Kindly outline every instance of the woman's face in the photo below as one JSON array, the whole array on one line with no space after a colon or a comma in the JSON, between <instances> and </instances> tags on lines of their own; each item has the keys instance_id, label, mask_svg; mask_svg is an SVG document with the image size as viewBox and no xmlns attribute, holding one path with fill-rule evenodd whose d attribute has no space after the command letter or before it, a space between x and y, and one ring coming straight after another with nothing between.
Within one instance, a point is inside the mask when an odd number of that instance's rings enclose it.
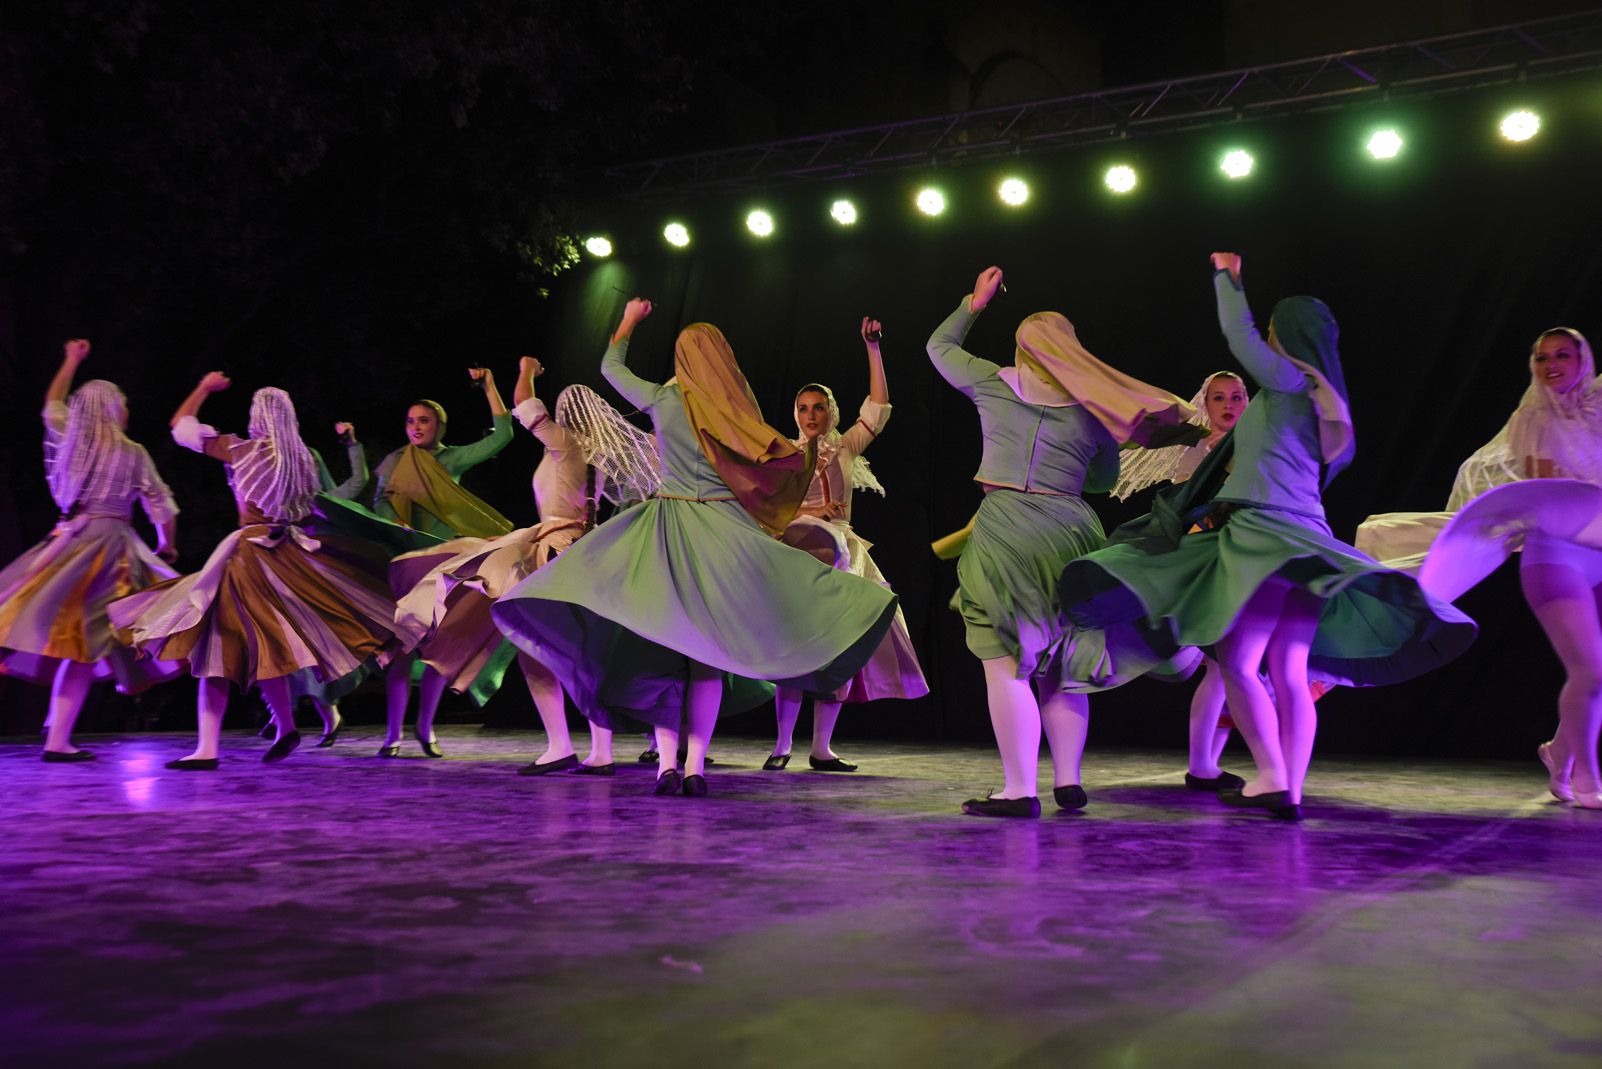
<instances>
[{"instance_id":1,"label":"woman's face","mask_svg":"<svg viewBox=\"0 0 1602 1069\"><path fill-rule=\"evenodd\" d=\"M828 429L830 418L828 399L823 393L816 391L804 391L796 398L796 417L798 426L806 440L813 440Z\"/></svg>"},{"instance_id":2,"label":"woman's face","mask_svg":"<svg viewBox=\"0 0 1602 1069\"><path fill-rule=\"evenodd\" d=\"M1208 421L1215 430L1228 431L1235 426L1247 404L1247 394L1242 382L1232 377L1220 375L1212 378L1208 383L1204 398L1205 409Z\"/></svg>"},{"instance_id":3,"label":"woman's face","mask_svg":"<svg viewBox=\"0 0 1602 1069\"><path fill-rule=\"evenodd\" d=\"M1561 393L1566 392L1576 384L1581 374L1581 358L1578 343L1567 334L1560 333L1547 336L1539 342L1532 359L1533 371L1535 380L1548 388Z\"/></svg>"},{"instance_id":4,"label":"woman's face","mask_svg":"<svg viewBox=\"0 0 1602 1069\"><path fill-rule=\"evenodd\" d=\"M408 408L406 420L406 434L410 443L426 450L432 449L438 442L441 431L436 412L427 405L414 405Z\"/></svg>"}]
</instances>

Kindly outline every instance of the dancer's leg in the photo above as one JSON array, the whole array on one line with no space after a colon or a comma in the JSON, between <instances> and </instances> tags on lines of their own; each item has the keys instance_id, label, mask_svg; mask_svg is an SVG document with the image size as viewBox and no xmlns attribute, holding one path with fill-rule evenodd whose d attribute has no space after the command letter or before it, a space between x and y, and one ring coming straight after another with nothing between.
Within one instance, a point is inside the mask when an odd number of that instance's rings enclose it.
<instances>
[{"instance_id":1,"label":"dancer's leg","mask_svg":"<svg viewBox=\"0 0 1602 1069\"><path fill-rule=\"evenodd\" d=\"M433 668L425 666L418 687L418 708L417 735L420 741L432 744L436 741L433 728L436 713L446 686L446 679Z\"/></svg>"},{"instance_id":2,"label":"dancer's leg","mask_svg":"<svg viewBox=\"0 0 1602 1069\"><path fill-rule=\"evenodd\" d=\"M990 716L1003 768L1005 786L997 798L1016 799L1035 797L1038 791L1038 767L1041 730L1041 714L1036 697L1028 681L1017 678L1018 663L1015 657L1005 656L983 660Z\"/></svg>"},{"instance_id":3,"label":"dancer's leg","mask_svg":"<svg viewBox=\"0 0 1602 1069\"><path fill-rule=\"evenodd\" d=\"M1602 632L1596 595L1579 570L1563 564L1534 564L1521 567L1521 583L1527 601L1565 669L1566 679L1559 697L1559 725L1551 746L1558 761L1573 761L1573 788L1577 797L1602 792L1602 772L1598 766L1598 736L1602 729Z\"/></svg>"},{"instance_id":4,"label":"dancer's leg","mask_svg":"<svg viewBox=\"0 0 1602 1069\"><path fill-rule=\"evenodd\" d=\"M410 697L413 656L397 656L388 667L386 677L386 702L387 728L383 746L388 747L398 744L402 737L406 712Z\"/></svg>"},{"instance_id":5,"label":"dancer's leg","mask_svg":"<svg viewBox=\"0 0 1602 1069\"><path fill-rule=\"evenodd\" d=\"M1219 728L1218 723L1225 704L1225 686L1221 672L1212 658L1207 658L1203 670L1203 675L1191 697L1189 722L1189 771L1193 776L1204 779L1213 779L1219 775L1218 756L1228 736L1228 730Z\"/></svg>"},{"instance_id":6,"label":"dancer's leg","mask_svg":"<svg viewBox=\"0 0 1602 1069\"><path fill-rule=\"evenodd\" d=\"M799 689L781 686L776 689L775 700L776 705L777 737L772 753L777 756L790 754L793 744L793 732L798 719L803 700L803 693Z\"/></svg>"},{"instance_id":7,"label":"dancer's leg","mask_svg":"<svg viewBox=\"0 0 1602 1069\"><path fill-rule=\"evenodd\" d=\"M820 760L837 759L832 749L832 736L843 705L837 701L814 699L813 706L813 730L811 750L811 756Z\"/></svg>"},{"instance_id":8,"label":"dancer's leg","mask_svg":"<svg viewBox=\"0 0 1602 1069\"><path fill-rule=\"evenodd\" d=\"M691 662L685 702L685 716L687 739L685 769L685 776L704 776L706 755L720 709L722 690L722 674L718 670L696 662Z\"/></svg>"},{"instance_id":9,"label":"dancer's leg","mask_svg":"<svg viewBox=\"0 0 1602 1069\"><path fill-rule=\"evenodd\" d=\"M229 683L227 679L216 677L205 677L198 680L197 707L198 732L197 748L184 759L215 759L218 755L221 728L229 700Z\"/></svg>"},{"instance_id":10,"label":"dancer's leg","mask_svg":"<svg viewBox=\"0 0 1602 1069\"><path fill-rule=\"evenodd\" d=\"M93 680L93 665L62 658L53 681L49 705L48 732L44 747L47 752L70 753L79 749L71 743L71 735Z\"/></svg>"},{"instance_id":11,"label":"dancer's leg","mask_svg":"<svg viewBox=\"0 0 1602 1069\"><path fill-rule=\"evenodd\" d=\"M1281 750L1285 762L1289 802L1300 804L1303 785L1312 754L1317 725L1316 707L1307 683L1307 659L1323 607L1323 600L1300 587L1287 592L1280 616L1266 651L1268 671L1275 690Z\"/></svg>"},{"instance_id":12,"label":"dancer's leg","mask_svg":"<svg viewBox=\"0 0 1602 1069\"><path fill-rule=\"evenodd\" d=\"M591 721L589 730L590 744L589 754L580 762L585 766L596 767L614 764L613 745L613 731L595 724Z\"/></svg>"},{"instance_id":13,"label":"dancer's leg","mask_svg":"<svg viewBox=\"0 0 1602 1069\"><path fill-rule=\"evenodd\" d=\"M1226 695L1232 718L1251 751L1258 773L1242 790L1248 796L1288 789L1288 776L1281 746L1277 712L1259 678L1259 673L1267 645L1280 616L1288 585L1270 578L1253 595L1242 609L1231 629L1216 645L1216 658L1225 685Z\"/></svg>"},{"instance_id":14,"label":"dancer's leg","mask_svg":"<svg viewBox=\"0 0 1602 1069\"><path fill-rule=\"evenodd\" d=\"M1045 697L1039 704L1041 724L1052 756L1054 773L1053 786L1059 787L1081 784L1081 762L1088 730L1088 694L1055 692Z\"/></svg>"},{"instance_id":15,"label":"dancer's leg","mask_svg":"<svg viewBox=\"0 0 1602 1069\"><path fill-rule=\"evenodd\" d=\"M293 702L287 676L259 682L258 687L272 717L276 729L275 740L280 739L296 730L293 718Z\"/></svg>"},{"instance_id":16,"label":"dancer's leg","mask_svg":"<svg viewBox=\"0 0 1602 1069\"><path fill-rule=\"evenodd\" d=\"M536 760L536 764L546 764L566 758L574 753L567 720L564 693L559 681L550 670L520 651L518 659L527 686L547 737L547 748Z\"/></svg>"},{"instance_id":17,"label":"dancer's leg","mask_svg":"<svg viewBox=\"0 0 1602 1069\"><path fill-rule=\"evenodd\" d=\"M337 702L330 702L313 698L312 703L322 723L324 736L328 735L335 731L342 720Z\"/></svg>"}]
</instances>

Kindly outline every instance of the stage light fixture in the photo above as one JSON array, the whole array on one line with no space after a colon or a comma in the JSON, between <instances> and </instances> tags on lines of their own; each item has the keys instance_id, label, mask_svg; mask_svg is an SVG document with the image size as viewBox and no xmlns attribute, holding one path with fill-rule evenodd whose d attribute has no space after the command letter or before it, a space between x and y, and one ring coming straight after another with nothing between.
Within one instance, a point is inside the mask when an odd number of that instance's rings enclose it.
<instances>
[{"instance_id":1,"label":"stage light fixture","mask_svg":"<svg viewBox=\"0 0 1602 1069\"><path fill-rule=\"evenodd\" d=\"M1403 145L1403 139L1397 130L1390 128L1386 128L1373 132L1366 145L1366 149L1374 160L1390 160L1398 157Z\"/></svg>"},{"instance_id":2,"label":"stage light fixture","mask_svg":"<svg viewBox=\"0 0 1602 1069\"><path fill-rule=\"evenodd\" d=\"M613 251L613 245L607 237L596 235L585 240L584 247L591 255L602 258L610 256Z\"/></svg>"},{"instance_id":3,"label":"stage light fixture","mask_svg":"<svg viewBox=\"0 0 1602 1069\"><path fill-rule=\"evenodd\" d=\"M940 215L945 209L946 205L945 197L941 191L932 187L926 187L918 192L915 203L919 211L931 217Z\"/></svg>"},{"instance_id":4,"label":"stage light fixture","mask_svg":"<svg viewBox=\"0 0 1602 1069\"><path fill-rule=\"evenodd\" d=\"M671 222L663 229L663 237L669 244L679 248L687 247L691 240L689 231L682 223Z\"/></svg>"},{"instance_id":5,"label":"stage light fixture","mask_svg":"<svg viewBox=\"0 0 1602 1069\"><path fill-rule=\"evenodd\" d=\"M1011 207L1018 207L1026 203L1029 198L1030 192L1028 185L1021 179L1014 177L1009 177L1001 182L998 188L998 195L1002 202Z\"/></svg>"},{"instance_id":6,"label":"stage light fixture","mask_svg":"<svg viewBox=\"0 0 1602 1069\"><path fill-rule=\"evenodd\" d=\"M1220 163L1220 168L1224 175L1232 180L1242 179L1250 175L1255 162L1253 156L1247 151L1243 149L1232 149L1223 156Z\"/></svg>"},{"instance_id":7,"label":"stage light fixture","mask_svg":"<svg viewBox=\"0 0 1602 1069\"><path fill-rule=\"evenodd\" d=\"M830 214L837 223L843 226L850 226L855 224L858 216L856 208L850 200L840 199L833 203L830 210Z\"/></svg>"},{"instance_id":8,"label":"stage light fixture","mask_svg":"<svg viewBox=\"0 0 1602 1069\"><path fill-rule=\"evenodd\" d=\"M1113 193L1124 194L1131 192L1137 184L1137 175L1134 169L1127 165L1120 164L1109 168L1104 177L1105 184Z\"/></svg>"},{"instance_id":9,"label":"stage light fixture","mask_svg":"<svg viewBox=\"0 0 1602 1069\"><path fill-rule=\"evenodd\" d=\"M746 218L746 227L754 235L761 238L771 237L774 231L774 221L771 215L763 210L758 209L750 212Z\"/></svg>"},{"instance_id":10,"label":"stage light fixture","mask_svg":"<svg viewBox=\"0 0 1602 1069\"><path fill-rule=\"evenodd\" d=\"M1503 118L1499 127L1501 135L1507 141L1518 143L1530 140L1539 132L1541 121L1537 114L1527 109L1520 109L1510 113Z\"/></svg>"}]
</instances>

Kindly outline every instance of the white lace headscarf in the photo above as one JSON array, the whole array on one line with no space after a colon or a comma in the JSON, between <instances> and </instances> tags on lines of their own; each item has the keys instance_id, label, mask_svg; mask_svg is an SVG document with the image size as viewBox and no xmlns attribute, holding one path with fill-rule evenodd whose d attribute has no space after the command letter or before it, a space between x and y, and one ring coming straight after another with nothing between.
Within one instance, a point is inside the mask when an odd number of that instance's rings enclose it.
<instances>
[{"instance_id":1,"label":"white lace headscarf","mask_svg":"<svg viewBox=\"0 0 1602 1069\"><path fill-rule=\"evenodd\" d=\"M566 387L557 397L554 420L578 441L586 461L600 476L599 492L616 506L652 497L660 488L662 480L661 464L656 442L653 436L630 423L612 406L588 386L577 384Z\"/></svg>"},{"instance_id":2,"label":"white lace headscarf","mask_svg":"<svg viewBox=\"0 0 1602 1069\"><path fill-rule=\"evenodd\" d=\"M1602 381L1597 380L1592 350L1585 336L1572 328L1560 327L1541 332L1531 347L1529 362L1531 381L1513 414L1493 439L1470 456L1459 469L1447 507L1453 512L1481 493L1496 486L1530 477L1524 461L1532 457L1553 462L1559 475L1602 484ZM1552 389L1536 378L1535 357L1542 341L1559 334L1572 340L1579 350L1580 366L1575 380L1566 392Z\"/></svg>"},{"instance_id":3,"label":"white lace headscarf","mask_svg":"<svg viewBox=\"0 0 1602 1069\"><path fill-rule=\"evenodd\" d=\"M66 427L60 436L47 435L45 454L46 477L53 499L64 514L81 500L98 500L122 491L116 482L127 479L130 473L129 464L116 462L134 445L125 435L126 403L122 390L107 380L91 380L83 383L69 398Z\"/></svg>"},{"instance_id":4,"label":"white lace headscarf","mask_svg":"<svg viewBox=\"0 0 1602 1069\"><path fill-rule=\"evenodd\" d=\"M1205 441L1194 445L1144 449L1124 450L1121 456L1119 479L1111 492L1112 496L1121 501L1151 486L1166 482L1181 481L1191 473L1207 451ZM1210 436L1214 429L1208 417L1205 401L1214 381L1223 378L1240 383L1243 393L1246 389L1244 380L1235 372L1221 371L1209 375L1191 401L1196 413L1188 422L1206 430Z\"/></svg>"},{"instance_id":5,"label":"white lace headscarf","mask_svg":"<svg viewBox=\"0 0 1602 1069\"><path fill-rule=\"evenodd\" d=\"M238 494L274 520L293 522L306 517L320 486L315 461L300 437L295 409L289 395L282 389L267 387L256 390L252 400L249 423L249 439L242 457L233 463L233 476Z\"/></svg>"},{"instance_id":6,"label":"white lace headscarf","mask_svg":"<svg viewBox=\"0 0 1602 1069\"><path fill-rule=\"evenodd\" d=\"M828 387L818 383L809 383L797 390L796 401L805 392L819 392L826 398L829 420L827 429L817 437L816 477L822 477L832 464L838 451L842 435L838 429L841 414L836 398ZM885 496L886 492L862 455L858 454L852 460L849 470L844 473L848 483L853 489L870 490ZM806 439L803 431L793 442L798 448L806 448ZM800 432L800 421L797 415L797 427Z\"/></svg>"}]
</instances>

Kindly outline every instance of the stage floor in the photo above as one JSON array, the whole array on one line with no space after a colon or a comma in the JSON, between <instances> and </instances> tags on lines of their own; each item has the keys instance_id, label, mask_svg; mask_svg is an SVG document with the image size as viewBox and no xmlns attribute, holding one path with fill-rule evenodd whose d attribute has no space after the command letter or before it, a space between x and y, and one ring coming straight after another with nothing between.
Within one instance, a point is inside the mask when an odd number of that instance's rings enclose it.
<instances>
[{"instance_id":1,"label":"stage floor","mask_svg":"<svg viewBox=\"0 0 1602 1069\"><path fill-rule=\"evenodd\" d=\"M1089 809L1025 822L961 817L957 804L999 782L997 758L987 750L879 743L841 746L863 769L853 775L759 771L766 747L742 738L717 743L708 799L652 798L653 769L630 764L614 779L514 776L541 736L449 728L440 735L450 760L372 760L372 728L329 751L302 750L277 767L257 763L267 743L230 732L220 773L169 773L161 764L190 750L188 736L85 737L98 762L45 766L32 743L1 744L0 1062L8 1064L387 1065L870 1066L1598 1065L1602 1056L1602 815L1552 803L1537 761L1502 765L1316 760L1304 825L1285 825L1182 789L1182 757L1093 751L1086 762Z\"/></svg>"}]
</instances>

